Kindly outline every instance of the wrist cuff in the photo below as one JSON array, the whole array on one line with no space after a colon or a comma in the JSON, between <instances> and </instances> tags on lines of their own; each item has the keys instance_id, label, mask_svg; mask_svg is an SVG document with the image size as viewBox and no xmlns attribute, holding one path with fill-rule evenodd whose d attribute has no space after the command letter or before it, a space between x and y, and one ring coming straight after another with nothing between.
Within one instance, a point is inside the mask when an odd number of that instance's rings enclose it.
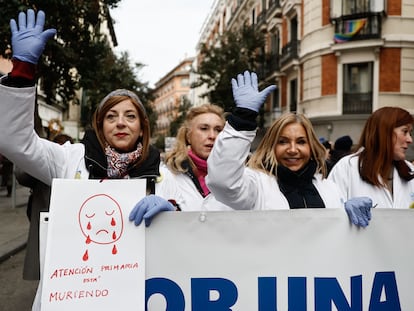
<instances>
[{"instance_id":1,"label":"wrist cuff","mask_svg":"<svg viewBox=\"0 0 414 311\"><path fill-rule=\"evenodd\" d=\"M258 115L258 113L257 112L246 108L243 108L235 107L232 114L228 116L228 121L233 128L239 131L244 130L254 130L257 128L257 124L256 119Z\"/></svg>"},{"instance_id":2,"label":"wrist cuff","mask_svg":"<svg viewBox=\"0 0 414 311\"><path fill-rule=\"evenodd\" d=\"M36 71L36 65L31 63L25 62L19 60L14 58L12 61L13 65L12 72L11 70L10 76L13 78L23 78L29 80L33 80L35 79Z\"/></svg>"},{"instance_id":3,"label":"wrist cuff","mask_svg":"<svg viewBox=\"0 0 414 311\"><path fill-rule=\"evenodd\" d=\"M176 211L181 211L181 208L180 208L178 203L173 199L169 199L168 202L170 202L176 209Z\"/></svg>"}]
</instances>

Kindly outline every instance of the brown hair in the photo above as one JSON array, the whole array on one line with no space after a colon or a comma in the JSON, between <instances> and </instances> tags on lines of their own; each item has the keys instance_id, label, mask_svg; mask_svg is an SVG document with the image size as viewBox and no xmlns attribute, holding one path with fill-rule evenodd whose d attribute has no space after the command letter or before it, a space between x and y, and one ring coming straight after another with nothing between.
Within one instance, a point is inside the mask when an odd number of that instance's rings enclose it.
<instances>
[{"instance_id":1,"label":"brown hair","mask_svg":"<svg viewBox=\"0 0 414 311\"><path fill-rule=\"evenodd\" d=\"M72 144L74 143L74 142L72 137L66 134L60 133L61 134L57 134L53 139L53 142L55 142L62 145L63 144L68 141Z\"/></svg>"},{"instance_id":2,"label":"brown hair","mask_svg":"<svg viewBox=\"0 0 414 311\"><path fill-rule=\"evenodd\" d=\"M198 116L207 113L211 113L215 114L221 118L224 126L224 122L225 124L224 112L222 108L216 105L210 104L205 104L193 107L188 111L185 119L183 123L180 127L177 133L176 137L176 141L174 146L172 150L166 155L165 160L166 165L175 173L183 173L187 171L182 165L184 161L189 161L190 165L194 168L194 164L192 160L188 157L188 147L190 144L187 139L187 135L191 127L191 122Z\"/></svg>"},{"instance_id":3,"label":"brown hair","mask_svg":"<svg viewBox=\"0 0 414 311\"><path fill-rule=\"evenodd\" d=\"M103 150L105 149L106 143L103 132L103 124L106 113L113 107L119 103L125 100L129 99L137 109L141 127L143 135L140 139L143 148L142 155L139 159L135 164L135 167L139 165L148 157L150 142L150 126L148 118L144 107L137 96L133 92L126 90L116 90L108 94L101 102L98 106L93 116L92 123L93 128L96 134L100 144Z\"/></svg>"},{"instance_id":4,"label":"brown hair","mask_svg":"<svg viewBox=\"0 0 414 311\"><path fill-rule=\"evenodd\" d=\"M325 178L326 174L326 166L325 159L326 149L320 142L317 137L310 120L302 114L289 113L285 113L275 121L266 132L258 147L249 159L248 164L250 168L262 171L270 175L271 174L276 171L278 163L276 158L275 149L283 129L288 125L294 123L301 124L304 128L309 142L311 153L311 158L315 160L317 164L317 172L321 173Z\"/></svg>"},{"instance_id":5,"label":"brown hair","mask_svg":"<svg viewBox=\"0 0 414 311\"><path fill-rule=\"evenodd\" d=\"M394 144L393 140L395 128L401 126L414 123L414 117L407 111L398 107L384 107L375 111L367 120L364 127L358 144L357 149L364 147L359 154L359 172L362 179L367 182L375 186L385 186L378 177L380 176L385 182L393 169L393 163L395 163L397 168L400 167L399 174L401 169L409 171L405 161L393 161L393 150Z\"/></svg>"}]
</instances>

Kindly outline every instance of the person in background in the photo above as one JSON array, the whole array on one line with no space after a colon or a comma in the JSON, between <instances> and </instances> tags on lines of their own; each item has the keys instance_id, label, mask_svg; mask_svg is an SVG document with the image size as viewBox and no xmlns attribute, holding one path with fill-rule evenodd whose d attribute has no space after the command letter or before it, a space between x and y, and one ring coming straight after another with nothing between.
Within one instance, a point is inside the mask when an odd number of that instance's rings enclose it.
<instances>
[{"instance_id":1,"label":"person in background","mask_svg":"<svg viewBox=\"0 0 414 311\"><path fill-rule=\"evenodd\" d=\"M332 149L332 145L331 142L322 137L323 138L319 138L320 143L325 147L326 153L325 157L326 161L328 161L330 156L330 153Z\"/></svg>"},{"instance_id":2,"label":"person in background","mask_svg":"<svg viewBox=\"0 0 414 311\"><path fill-rule=\"evenodd\" d=\"M23 270L23 279L28 280L40 280L39 242L39 235L40 213L49 211L50 198L51 192L51 187L28 174L22 171L17 166L15 173L16 178L20 185L31 188L31 193L28 200L26 213L30 223ZM63 145L66 142L73 143L73 140L71 136L64 134L59 134L54 137L53 142Z\"/></svg>"},{"instance_id":3,"label":"person in background","mask_svg":"<svg viewBox=\"0 0 414 311\"><path fill-rule=\"evenodd\" d=\"M348 135L340 137L335 141L333 149L330 150L330 155L327 161L327 165L328 175L332 168L342 157L343 157L351 153L352 153L352 149L353 143L352 138Z\"/></svg>"},{"instance_id":4,"label":"person in background","mask_svg":"<svg viewBox=\"0 0 414 311\"><path fill-rule=\"evenodd\" d=\"M156 185L156 196L148 196L142 199L136 206L131 215L130 219L134 221L137 226L144 220L147 226L149 226L153 217L152 210L156 204L167 206L162 210L174 210L173 204L182 211L223 210L231 210L231 209L215 199L208 188L205 182L205 177L207 174L207 161L216 139L218 135L222 130L225 122L223 109L218 106L210 104L204 104L204 105L193 107L187 112L186 119L177 132L176 142L172 150L165 155L164 164L160 167L161 176L160 180Z\"/></svg>"},{"instance_id":5,"label":"person in background","mask_svg":"<svg viewBox=\"0 0 414 311\"><path fill-rule=\"evenodd\" d=\"M377 110L367 119L356 148L356 153L344 157L336 163L329 175L329 179L335 182L340 188L345 198L362 195L367 195L372 198L374 206L381 208L414 208L414 166L405 158L408 147L413 141L412 135L414 120L413 116L406 110L398 107L384 107Z\"/></svg>"},{"instance_id":6,"label":"person in background","mask_svg":"<svg viewBox=\"0 0 414 311\"><path fill-rule=\"evenodd\" d=\"M308 208L340 208L344 206L340 191L334 183L326 179L325 149L317 138L310 121L303 114L287 113L278 118L266 132L256 151L250 157L246 168L244 164L257 129L256 119L259 110L266 98L276 87L271 85L259 93L257 74L246 71L232 80L233 95L236 107L218 138L208 159L208 168L207 185L218 200L237 210L262 210ZM354 224L361 226L367 226L370 219L370 211L371 203L369 198L356 198L345 203L345 208Z\"/></svg>"}]
</instances>

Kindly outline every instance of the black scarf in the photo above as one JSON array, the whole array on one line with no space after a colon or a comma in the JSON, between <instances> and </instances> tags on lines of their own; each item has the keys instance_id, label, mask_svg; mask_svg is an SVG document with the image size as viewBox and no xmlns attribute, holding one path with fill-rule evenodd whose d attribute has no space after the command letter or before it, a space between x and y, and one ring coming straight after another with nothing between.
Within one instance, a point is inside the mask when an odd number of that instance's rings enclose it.
<instances>
[{"instance_id":1,"label":"black scarf","mask_svg":"<svg viewBox=\"0 0 414 311\"><path fill-rule=\"evenodd\" d=\"M107 173L107 159L105 153L100 144L94 131L92 130L87 130L82 141L85 147L85 163L88 170L90 179L103 179L108 178ZM160 156L158 150L154 147L150 145L148 157L139 167L131 166L128 169L128 176L135 178L141 178L159 176L159 172Z\"/></svg>"},{"instance_id":2,"label":"black scarf","mask_svg":"<svg viewBox=\"0 0 414 311\"><path fill-rule=\"evenodd\" d=\"M325 208L325 205L316 188L312 182L317 166L315 161L311 160L305 167L296 172L292 171L286 167L281 165L277 165L277 175L279 187L281 191L285 196L289 203L290 209L305 208Z\"/></svg>"}]
</instances>

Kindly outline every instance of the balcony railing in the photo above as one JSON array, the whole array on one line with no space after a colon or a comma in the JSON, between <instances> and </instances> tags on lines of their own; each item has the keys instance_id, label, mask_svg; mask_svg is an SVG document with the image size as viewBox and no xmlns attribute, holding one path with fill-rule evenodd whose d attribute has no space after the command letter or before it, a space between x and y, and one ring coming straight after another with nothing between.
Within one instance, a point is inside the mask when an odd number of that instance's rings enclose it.
<instances>
[{"instance_id":1,"label":"balcony railing","mask_svg":"<svg viewBox=\"0 0 414 311\"><path fill-rule=\"evenodd\" d=\"M369 93L344 93L343 98L343 114L368 114L372 113L372 92L367 92Z\"/></svg>"},{"instance_id":2,"label":"balcony railing","mask_svg":"<svg viewBox=\"0 0 414 311\"><path fill-rule=\"evenodd\" d=\"M276 9L280 9L281 8L280 4L280 0L272 0L270 1L269 2L269 6L267 10L267 16L270 16Z\"/></svg>"},{"instance_id":3,"label":"balcony railing","mask_svg":"<svg viewBox=\"0 0 414 311\"><path fill-rule=\"evenodd\" d=\"M272 54L274 53L267 55L265 61L259 65L257 70L260 77L267 77L274 73L279 71L280 69L279 55L277 54Z\"/></svg>"},{"instance_id":4,"label":"balcony railing","mask_svg":"<svg viewBox=\"0 0 414 311\"><path fill-rule=\"evenodd\" d=\"M351 36L347 41L372 39L381 38L382 22L382 13L376 12L366 12L364 13L358 13L339 17L332 20L335 26L335 34L345 34L349 33L349 27L352 22L359 21L364 21L364 25L356 34Z\"/></svg>"},{"instance_id":5,"label":"balcony railing","mask_svg":"<svg viewBox=\"0 0 414 311\"><path fill-rule=\"evenodd\" d=\"M282 66L286 64L294 59L297 59L299 54L299 50L300 40L293 40L286 44L282 49L282 53L280 59L280 63Z\"/></svg>"}]
</instances>

